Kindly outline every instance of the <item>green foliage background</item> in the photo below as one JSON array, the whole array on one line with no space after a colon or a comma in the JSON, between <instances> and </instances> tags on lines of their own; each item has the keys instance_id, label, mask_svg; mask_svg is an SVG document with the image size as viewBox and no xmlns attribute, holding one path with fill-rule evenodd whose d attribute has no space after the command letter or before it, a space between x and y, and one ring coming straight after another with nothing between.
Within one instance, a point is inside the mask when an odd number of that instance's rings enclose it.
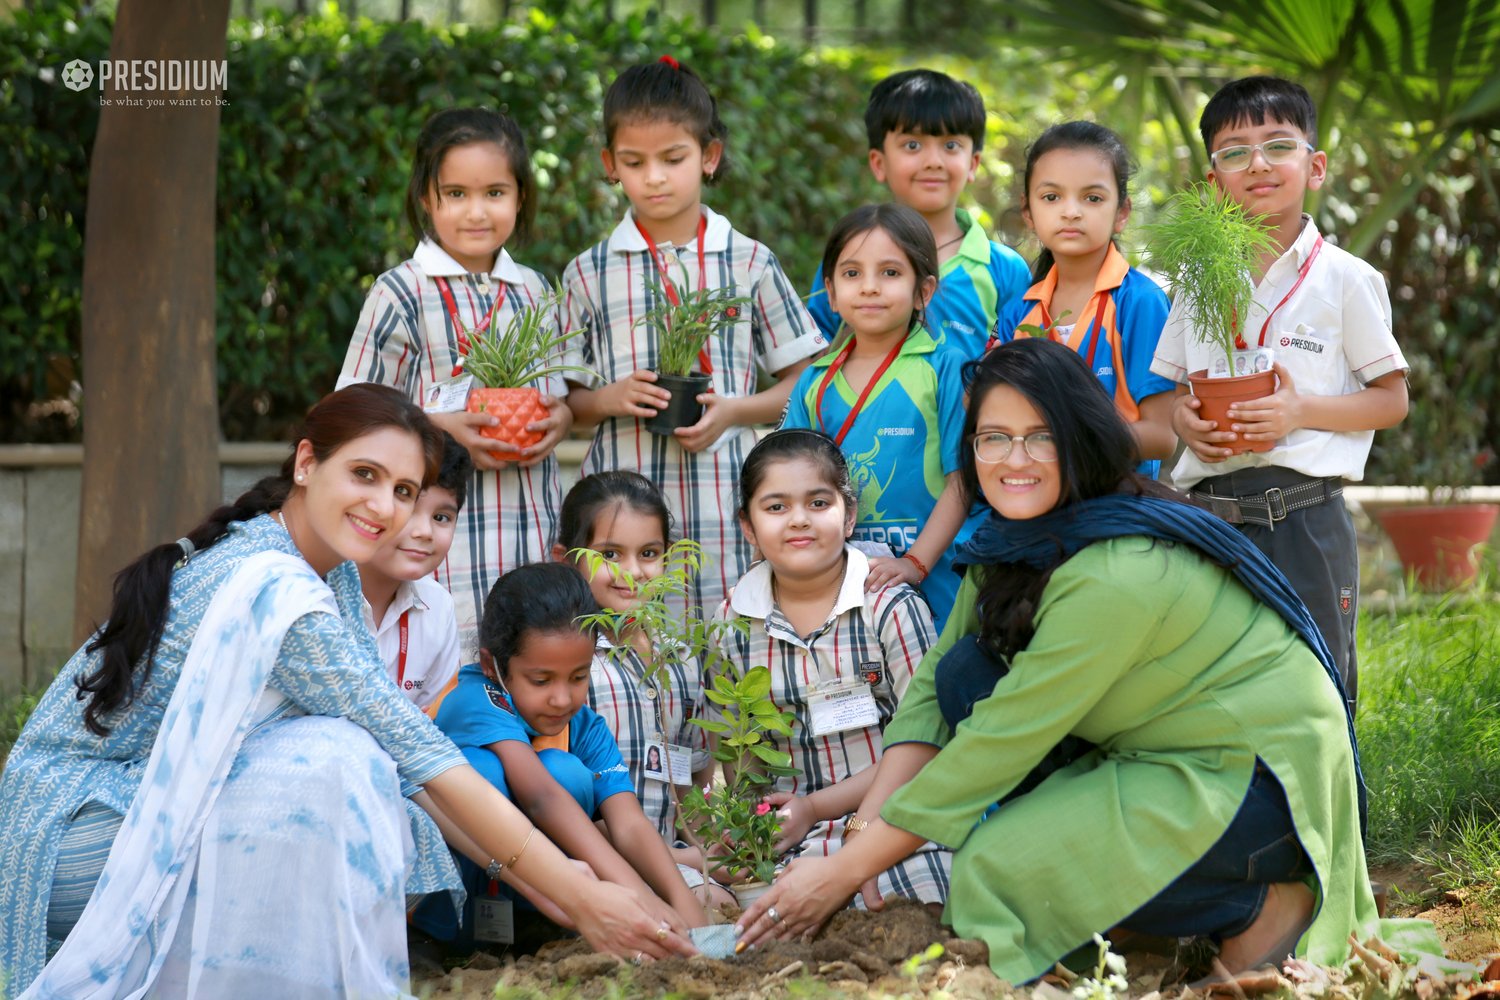
<instances>
[{"instance_id":1,"label":"green foliage background","mask_svg":"<svg viewBox=\"0 0 1500 1000\"><path fill-rule=\"evenodd\" d=\"M217 258L220 409L224 435L233 440L282 438L303 408L331 386L369 282L408 255L415 241L400 219L411 146L426 114L450 104L485 103L513 114L533 149L541 190L536 237L512 252L548 274L612 230L625 205L600 170L598 109L605 83L623 66L669 51L698 68L716 90L730 134L731 171L707 199L741 229L771 245L796 283L807 284L830 226L845 210L883 195L868 176L861 115L870 83L894 69L927 64L973 81L992 111L981 169L966 197L983 223L1030 257L1035 251L1016 210L1026 143L1053 121L1093 117L1125 134L1140 167L1132 182L1135 216L1124 237L1129 251L1156 205L1197 174L1203 151L1184 139L1214 83L1200 67L1177 81L1150 68L1183 59L1166 40L1136 37L1109 61L1070 59L996 17L980 46L974 31L887 40L901 49L806 49L799 41L768 38L752 26L704 29L689 21L631 15L607 21L593 4L559 4L562 21L532 9L518 23L479 27L373 23L332 14L231 21L220 147ZM1500 342L1500 208L1494 178L1500 122L1482 121L1438 146L1431 121L1403 121L1395 98L1329 130L1335 158L1314 210L1323 231L1346 238L1390 205L1390 179L1409 163L1426 178L1408 206L1378 233L1365 255L1389 276L1398 337L1412 365L1413 413L1401 427L1378 434L1370 479L1421 484L1500 482L1500 367L1492 362ZM67 398L78 373L84 211L90 147L98 118L97 89L74 94L60 84L60 68L74 57L96 63L109 49L110 14L69 11L41 0L0 27L0 215L6 235L0 261L0 441L77 440L80 432ZM1242 53L1217 74L1226 79L1249 71Z\"/></svg>"},{"instance_id":2,"label":"green foliage background","mask_svg":"<svg viewBox=\"0 0 1500 1000\"><path fill-rule=\"evenodd\" d=\"M446 105L487 103L516 118L533 152L540 190L537 233L530 244L510 247L519 260L555 276L573 256L608 234L624 212L624 199L602 177L598 112L604 87L619 68L669 52L703 72L716 91L730 136L730 173L707 199L740 229L771 244L798 285L809 282L827 230L849 206L873 198L859 114L833 114L831 109L863 109L870 74L857 57L819 59L755 33L713 35L685 23L577 18L564 26L535 11L524 23L471 29L350 21L338 15L231 22L219 158L216 313L221 420L229 439L279 439L305 407L331 388L372 277L408 257L416 241L401 219L411 151L423 119ZM0 250L0 393L8 400L0 439L43 440L78 436L61 418L26 419L29 405L63 394L77 375L87 157L99 115L97 88L75 93L61 85L61 67L75 57L94 63L107 53L111 25L106 16L43 10L0 25L0 64L7 82L0 98L0 127L8 160L0 171L0 202L8 238Z\"/></svg>"}]
</instances>

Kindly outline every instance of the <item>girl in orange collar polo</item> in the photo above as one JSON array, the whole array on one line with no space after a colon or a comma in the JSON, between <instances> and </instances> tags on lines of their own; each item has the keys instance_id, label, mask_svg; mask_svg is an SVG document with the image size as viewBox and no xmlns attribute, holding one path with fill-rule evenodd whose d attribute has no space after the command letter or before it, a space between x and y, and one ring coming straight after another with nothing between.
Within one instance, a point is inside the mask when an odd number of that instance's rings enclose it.
<instances>
[{"instance_id":1,"label":"girl in orange collar polo","mask_svg":"<svg viewBox=\"0 0 1500 1000\"><path fill-rule=\"evenodd\" d=\"M1128 184L1131 168L1128 152L1115 132L1091 122L1075 121L1050 127L1029 147L1025 169L1023 217L1042 245L1030 290L1001 309L991 346L1044 330L1050 339L1067 344L1085 359L1130 425L1143 461L1140 471L1154 478L1177 444L1169 421L1175 385L1148 369L1169 309L1169 300L1156 283L1130 266L1113 241L1130 215Z\"/></svg>"}]
</instances>

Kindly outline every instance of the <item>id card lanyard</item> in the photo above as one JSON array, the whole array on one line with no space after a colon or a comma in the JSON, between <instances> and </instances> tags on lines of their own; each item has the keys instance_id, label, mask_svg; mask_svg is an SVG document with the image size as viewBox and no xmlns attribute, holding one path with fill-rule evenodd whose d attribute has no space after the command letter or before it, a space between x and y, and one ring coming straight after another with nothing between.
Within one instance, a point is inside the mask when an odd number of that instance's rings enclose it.
<instances>
[{"instance_id":1,"label":"id card lanyard","mask_svg":"<svg viewBox=\"0 0 1500 1000\"><path fill-rule=\"evenodd\" d=\"M907 339L904 335L882 362L859 395L840 429L834 436L835 443L840 447L875 387L900 353ZM857 339L851 335L848 343L832 363L819 385L815 401L819 429L827 433L822 414L824 395L832 382L852 352Z\"/></svg>"},{"instance_id":2,"label":"id card lanyard","mask_svg":"<svg viewBox=\"0 0 1500 1000\"><path fill-rule=\"evenodd\" d=\"M1264 347L1271 322L1278 311L1293 297L1307 277L1322 248L1324 240L1320 233L1307 258L1298 270L1298 276L1296 281L1288 292L1271 310L1262 326L1258 341L1258 347ZM1248 346L1242 337L1236 334L1236 347L1244 351Z\"/></svg>"},{"instance_id":3,"label":"id card lanyard","mask_svg":"<svg viewBox=\"0 0 1500 1000\"><path fill-rule=\"evenodd\" d=\"M398 634L399 638L398 657L398 671L396 681L398 688L404 689L404 675L407 663L408 653L409 627L409 616L410 610L409 608L401 614L398 620Z\"/></svg>"},{"instance_id":4,"label":"id card lanyard","mask_svg":"<svg viewBox=\"0 0 1500 1000\"><path fill-rule=\"evenodd\" d=\"M470 343L465 326L460 317L451 286L446 277L439 276L433 279L443 300L455 331L460 360L454 367L450 377L455 378L462 374L463 368L462 359L468 355L470 350ZM496 291L495 299L489 312L475 327L473 332L477 335L483 333L488 329L505 294L503 283Z\"/></svg>"},{"instance_id":5,"label":"id card lanyard","mask_svg":"<svg viewBox=\"0 0 1500 1000\"><path fill-rule=\"evenodd\" d=\"M633 220L647 247L654 264L662 280L664 294L674 306L682 304L659 248L637 219ZM701 292L706 286L706 261L705 254L706 216L700 215L696 236L696 245L699 273L698 288ZM712 363L706 346L699 351L700 368L704 374L712 374Z\"/></svg>"}]
</instances>

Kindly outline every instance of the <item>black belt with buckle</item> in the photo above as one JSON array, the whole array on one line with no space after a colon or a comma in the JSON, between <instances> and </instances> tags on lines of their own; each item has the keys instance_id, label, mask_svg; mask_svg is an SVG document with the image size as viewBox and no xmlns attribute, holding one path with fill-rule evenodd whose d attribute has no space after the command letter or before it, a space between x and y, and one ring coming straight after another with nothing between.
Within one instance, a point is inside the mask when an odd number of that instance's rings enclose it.
<instances>
[{"instance_id":1,"label":"black belt with buckle","mask_svg":"<svg viewBox=\"0 0 1500 1000\"><path fill-rule=\"evenodd\" d=\"M1292 486L1271 488L1262 493L1233 496L1218 495L1210 490L1191 489L1191 496L1206 504L1215 515L1232 524L1256 524L1274 529L1276 523L1285 519L1291 511L1318 505L1342 495L1343 485L1341 478L1323 478L1308 480Z\"/></svg>"}]
</instances>

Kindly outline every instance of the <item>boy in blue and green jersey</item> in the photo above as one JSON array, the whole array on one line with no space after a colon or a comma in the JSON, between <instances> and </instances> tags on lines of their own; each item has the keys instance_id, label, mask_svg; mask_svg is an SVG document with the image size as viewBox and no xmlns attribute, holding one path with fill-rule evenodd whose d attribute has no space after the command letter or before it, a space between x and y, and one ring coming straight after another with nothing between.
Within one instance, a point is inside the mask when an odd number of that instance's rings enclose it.
<instances>
[{"instance_id":1,"label":"boy in blue and green jersey","mask_svg":"<svg viewBox=\"0 0 1500 1000\"><path fill-rule=\"evenodd\" d=\"M941 349L956 349L966 361L983 353L999 309L1025 292L1030 283L1028 267L1014 249L993 241L956 203L977 169L984 136L985 113L982 98L973 86L932 70L918 69L892 74L875 85L864 113L869 143L869 164L874 177L889 189L895 201L919 211L932 230L939 255L939 285L925 311L925 322ZM828 303L821 267L815 277L807 308L825 335L834 340L841 320Z\"/></svg>"}]
</instances>

